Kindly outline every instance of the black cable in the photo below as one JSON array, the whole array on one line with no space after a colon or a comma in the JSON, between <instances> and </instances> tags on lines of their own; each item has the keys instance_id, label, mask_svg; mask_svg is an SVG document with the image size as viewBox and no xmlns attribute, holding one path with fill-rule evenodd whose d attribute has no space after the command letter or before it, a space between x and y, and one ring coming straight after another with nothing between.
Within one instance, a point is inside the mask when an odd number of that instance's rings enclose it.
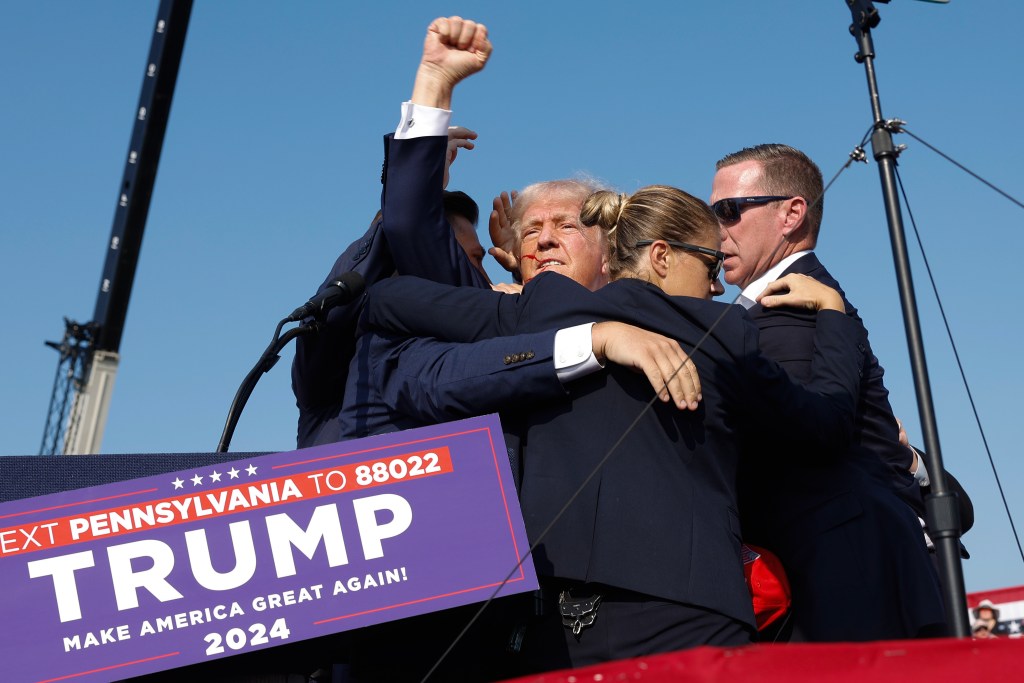
<instances>
[{"instance_id":1,"label":"black cable","mask_svg":"<svg viewBox=\"0 0 1024 683\"><path fill-rule=\"evenodd\" d=\"M896 167L896 177L919 248L923 261L956 362L991 467L1023 564L1024 562L1024 552L1002 484L980 418L958 351L930 265L924 249L922 240L915 221L898 169Z\"/></svg>"},{"instance_id":2,"label":"black cable","mask_svg":"<svg viewBox=\"0 0 1024 683\"><path fill-rule=\"evenodd\" d=\"M656 393L583 481L533 543L519 561L509 572L423 677L420 683L425 683L462 639L525 561L532 556L534 551L586 487L601 470L606 463L643 417L659 399ZM835 174L819 195L809 206L813 207L822 201L824 194L846 169L855 161L863 160L856 155L856 151L861 149L870 137L870 128L860 144ZM704 342L713 332L719 323L731 309L725 306L720 315L698 341L689 356L696 354ZM667 391L668 384L684 367L685 363L679 366L665 381ZM772 252L772 259L785 242L783 238ZM740 301L740 294L731 303L735 305Z\"/></svg>"},{"instance_id":3,"label":"black cable","mask_svg":"<svg viewBox=\"0 0 1024 683\"><path fill-rule=\"evenodd\" d=\"M994 185L944 153L905 128L900 127L898 132L903 132L924 145L948 161L1006 198L1020 207L1024 209L1024 203Z\"/></svg>"}]
</instances>

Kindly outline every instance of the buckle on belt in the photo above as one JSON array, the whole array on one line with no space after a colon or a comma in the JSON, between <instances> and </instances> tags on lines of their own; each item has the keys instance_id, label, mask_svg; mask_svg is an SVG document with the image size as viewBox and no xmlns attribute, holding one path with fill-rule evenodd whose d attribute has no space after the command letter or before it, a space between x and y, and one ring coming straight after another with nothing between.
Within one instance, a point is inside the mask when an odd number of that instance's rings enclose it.
<instances>
[{"instance_id":1,"label":"buckle on belt","mask_svg":"<svg viewBox=\"0 0 1024 683\"><path fill-rule=\"evenodd\" d=\"M593 595L574 599L568 591L561 591L558 603L563 625L571 630L574 636L579 637L582 629L593 625L602 599L602 595Z\"/></svg>"}]
</instances>

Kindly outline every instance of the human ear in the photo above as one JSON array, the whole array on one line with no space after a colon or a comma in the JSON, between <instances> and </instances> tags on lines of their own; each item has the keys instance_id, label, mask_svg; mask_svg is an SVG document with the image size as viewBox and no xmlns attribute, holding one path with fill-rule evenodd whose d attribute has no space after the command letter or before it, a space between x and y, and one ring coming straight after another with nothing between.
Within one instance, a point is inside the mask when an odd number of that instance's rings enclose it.
<instances>
[{"instance_id":1,"label":"human ear","mask_svg":"<svg viewBox=\"0 0 1024 683\"><path fill-rule=\"evenodd\" d=\"M806 199L800 196L796 196L788 200L785 205L784 228L783 233L788 238L795 232L802 228L808 212L808 204Z\"/></svg>"},{"instance_id":2,"label":"human ear","mask_svg":"<svg viewBox=\"0 0 1024 683\"><path fill-rule=\"evenodd\" d=\"M649 260L652 272L656 273L660 279L666 279L671 266L672 252L671 248L662 240L656 240L651 245L649 249Z\"/></svg>"}]
</instances>

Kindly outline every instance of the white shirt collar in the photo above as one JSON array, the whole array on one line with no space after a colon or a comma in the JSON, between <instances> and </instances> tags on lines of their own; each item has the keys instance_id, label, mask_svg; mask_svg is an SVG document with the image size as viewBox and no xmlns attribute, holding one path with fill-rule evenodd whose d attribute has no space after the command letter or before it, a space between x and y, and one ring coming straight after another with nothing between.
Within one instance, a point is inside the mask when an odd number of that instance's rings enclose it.
<instances>
[{"instance_id":1,"label":"white shirt collar","mask_svg":"<svg viewBox=\"0 0 1024 683\"><path fill-rule=\"evenodd\" d=\"M752 282L745 288L741 291L741 303L744 298L749 301L751 306L756 302L758 296L762 293L769 283L775 281L790 265L803 256L814 252L810 250L803 250L791 254L769 269L760 277Z\"/></svg>"}]
</instances>

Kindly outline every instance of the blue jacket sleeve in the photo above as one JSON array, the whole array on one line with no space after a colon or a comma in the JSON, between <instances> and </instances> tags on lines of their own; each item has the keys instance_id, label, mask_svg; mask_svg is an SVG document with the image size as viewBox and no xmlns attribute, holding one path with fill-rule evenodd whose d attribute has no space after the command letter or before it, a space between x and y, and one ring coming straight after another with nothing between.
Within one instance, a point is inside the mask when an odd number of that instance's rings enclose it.
<instances>
[{"instance_id":1,"label":"blue jacket sleeve","mask_svg":"<svg viewBox=\"0 0 1024 683\"><path fill-rule=\"evenodd\" d=\"M390 139L382 197L383 231L399 274L417 276L445 284L481 287L489 287L481 272L474 267L456 239L445 214L443 203L443 176L448 136L431 136L411 139Z\"/></svg>"},{"instance_id":2,"label":"blue jacket sleeve","mask_svg":"<svg viewBox=\"0 0 1024 683\"><path fill-rule=\"evenodd\" d=\"M428 338L405 339L374 335L371 341L371 362L383 400L391 410L426 424L532 405L540 401L564 399L567 395L554 370L553 353L555 330L543 332L495 338L467 344L444 342Z\"/></svg>"},{"instance_id":3,"label":"blue jacket sleeve","mask_svg":"<svg viewBox=\"0 0 1024 683\"><path fill-rule=\"evenodd\" d=\"M427 336L457 342L467 342L514 333L518 314L516 305L520 296L500 293L492 290L444 285L412 277L396 277L380 283L372 288L362 323L366 328L403 336Z\"/></svg>"},{"instance_id":4,"label":"blue jacket sleeve","mask_svg":"<svg viewBox=\"0 0 1024 683\"><path fill-rule=\"evenodd\" d=\"M463 287L457 288L408 277L392 278L375 286L369 298L363 321L366 328L404 336L425 336L456 342L468 342L496 336L509 336L521 331L533 331L562 328L581 323L611 319L609 313L613 310L597 295L567 277L557 274L542 274L529 283L519 295Z\"/></svg>"},{"instance_id":5,"label":"blue jacket sleeve","mask_svg":"<svg viewBox=\"0 0 1024 683\"><path fill-rule=\"evenodd\" d=\"M817 314L809 381L804 386L788 376L779 364L767 358L760 350L758 329L751 322L745 325L745 371L754 381L755 392L751 394L750 415L760 427L785 434L788 441L831 447L821 451L822 456L842 451L834 446L851 443L856 422L858 399L865 360L866 338L861 325L839 311L822 311Z\"/></svg>"},{"instance_id":6,"label":"blue jacket sleeve","mask_svg":"<svg viewBox=\"0 0 1024 683\"><path fill-rule=\"evenodd\" d=\"M321 292L332 280L344 273L354 271L363 275L368 287L397 273L416 275L448 284L488 287L486 279L471 263L455 238L443 210L442 182L447 138L442 136L397 141L390 135L384 137L385 157L382 179L381 208L367 232L348 247L337 260L317 292ZM351 360L354 356L357 322L365 304L365 295L361 299L330 311L316 334L300 337L296 343L296 352L292 367L292 385L299 409L298 445L308 445L320 423L333 417L342 405Z\"/></svg>"}]
</instances>

